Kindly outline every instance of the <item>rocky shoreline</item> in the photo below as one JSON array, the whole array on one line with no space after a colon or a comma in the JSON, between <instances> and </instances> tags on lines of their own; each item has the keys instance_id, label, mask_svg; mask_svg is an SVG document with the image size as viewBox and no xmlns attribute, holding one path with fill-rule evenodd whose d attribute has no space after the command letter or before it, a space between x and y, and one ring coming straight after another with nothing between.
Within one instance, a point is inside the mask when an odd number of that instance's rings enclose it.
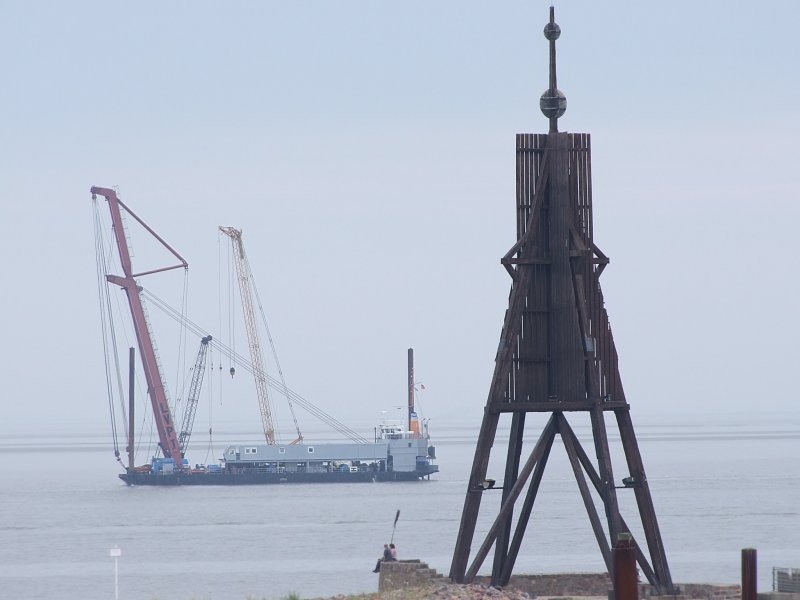
<instances>
[{"instance_id":1,"label":"rocky shoreline","mask_svg":"<svg viewBox=\"0 0 800 600\"><path fill-rule=\"evenodd\" d=\"M521 591L512 589L501 589L478 584L463 585L438 583L420 587L400 589L388 591L356 595L341 595L312 599L315 600L528 600L535 597ZM600 600L600 597L581 597L581 600Z\"/></svg>"}]
</instances>

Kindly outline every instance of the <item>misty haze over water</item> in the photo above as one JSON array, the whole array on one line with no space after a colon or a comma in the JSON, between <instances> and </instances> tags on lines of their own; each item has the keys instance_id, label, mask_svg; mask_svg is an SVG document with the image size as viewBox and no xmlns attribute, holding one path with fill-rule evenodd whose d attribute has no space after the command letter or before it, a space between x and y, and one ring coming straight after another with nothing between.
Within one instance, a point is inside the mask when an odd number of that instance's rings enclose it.
<instances>
[{"instance_id":1,"label":"misty haze over water","mask_svg":"<svg viewBox=\"0 0 800 600\"><path fill-rule=\"evenodd\" d=\"M108 549L119 545L121 598L243 600L248 597L277 598L293 590L304 597L377 590L377 576L369 572L391 532L395 510L402 510L395 537L402 558L419 558L446 575L449 569L478 427L443 427L431 430L442 471L429 482L368 484L321 484L168 488L150 487L130 488L121 483L107 436L67 437L4 436L0 441L0 455L5 473L0 495L0 588L8 598L76 600L107 598L113 591L113 563ZM800 514L796 500L800 492L800 424L790 419L771 424L743 416L718 418L706 423L634 417L634 421L674 580L678 582L738 583L741 547L758 548L760 591L770 590L772 566L798 567ZM557 438L517 565L518 572L597 572L605 570L566 458ZM620 489L621 511L636 532L633 496ZM489 473L500 473L504 453L499 432ZM487 494L476 540L488 530L492 497ZM590 430L573 418L577 433L587 448ZM233 435L238 440L258 440L258 432ZM622 450L609 427L615 459ZM627 475L615 461L616 480Z\"/></svg>"}]
</instances>

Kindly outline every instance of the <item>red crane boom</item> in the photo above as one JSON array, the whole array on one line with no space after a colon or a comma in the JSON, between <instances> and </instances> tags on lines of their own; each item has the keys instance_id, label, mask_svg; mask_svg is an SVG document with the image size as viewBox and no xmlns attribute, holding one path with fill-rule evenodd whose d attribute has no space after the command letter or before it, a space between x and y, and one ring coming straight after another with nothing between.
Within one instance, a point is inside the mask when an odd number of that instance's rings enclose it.
<instances>
[{"instance_id":1,"label":"red crane boom","mask_svg":"<svg viewBox=\"0 0 800 600\"><path fill-rule=\"evenodd\" d=\"M114 190L92 186L91 191L93 199L98 195L105 196L109 206L115 238L124 275L120 276L107 274L107 280L123 288L127 295L143 368L159 437L159 444L166 458L173 458L175 469L182 469L182 460L177 432L166 395L164 380L154 346L152 336L140 294L140 289L135 278L145 275L188 266L186 261L121 201ZM125 210L170 252L179 260L180 264L156 269L140 273L133 273L130 252L125 235L121 209Z\"/></svg>"}]
</instances>

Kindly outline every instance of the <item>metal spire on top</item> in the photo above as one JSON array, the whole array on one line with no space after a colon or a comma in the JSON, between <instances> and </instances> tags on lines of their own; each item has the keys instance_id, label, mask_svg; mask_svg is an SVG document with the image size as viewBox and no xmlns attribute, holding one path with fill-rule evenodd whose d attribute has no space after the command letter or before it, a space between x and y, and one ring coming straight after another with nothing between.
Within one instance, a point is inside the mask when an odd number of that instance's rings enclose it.
<instances>
[{"instance_id":1,"label":"metal spire on top","mask_svg":"<svg viewBox=\"0 0 800 600\"><path fill-rule=\"evenodd\" d=\"M550 121L549 133L554 133L558 132L557 122L558 118L562 116L566 110L566 97L557 87L556 64L556 49L555 42L560 36L561 32L560 27L554 22L554 7L550 6L550 21L544 26L544 35L549 41L550 50L549 57L549 88L544 92L540 98L540 108L542 112Z\"/></svg>"}]
</instances>

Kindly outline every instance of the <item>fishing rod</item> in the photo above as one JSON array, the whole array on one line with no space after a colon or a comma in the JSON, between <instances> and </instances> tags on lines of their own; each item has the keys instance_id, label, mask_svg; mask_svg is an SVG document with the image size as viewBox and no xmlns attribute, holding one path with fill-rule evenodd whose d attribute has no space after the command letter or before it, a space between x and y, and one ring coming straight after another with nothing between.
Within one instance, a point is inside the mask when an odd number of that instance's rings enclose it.
<instances>
[{"instance_id":1,"label":"fishing rod","mask_svg":"<svg viewBox=\"0 0 800 600\"><path fill-rule=\"evenodd\" d=\"M393 538L396 528L397 523L400 515L400 511L398 508L394 521L393 530L390 542L391 543L393 542Z\"/></svg>"}]
</instances>

